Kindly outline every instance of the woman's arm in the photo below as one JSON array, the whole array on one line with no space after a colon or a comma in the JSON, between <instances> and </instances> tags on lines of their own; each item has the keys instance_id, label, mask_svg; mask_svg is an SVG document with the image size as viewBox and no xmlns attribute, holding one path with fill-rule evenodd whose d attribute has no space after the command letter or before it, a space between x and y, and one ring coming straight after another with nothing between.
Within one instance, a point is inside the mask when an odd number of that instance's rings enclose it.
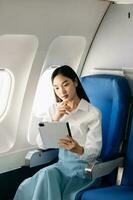
<instances>
[{"instance_id":1,"label":"woman's arm","mask_svg":"<svg viewBox=\"0 0 133 200\"><path fill-rule=\"evenodd\" d=\"M102 136L101 119L101 113L99 112L97 112L92 118L88 125L89 127L87 135L86 140L84 147L84 153L81 157L81 159L86 159L84 160L94 157L98 157L100 155L102 146Z\"/></svg>"},{"instance_id":2,"label":"woman's arm","mask_svg":"<svg viewBox=\"0 0 133 200\"><path fill-rule=\"evenodd\" d=\"M81 159L88 159L88 158L93 156L97 157L100 153L101 152L102 140L101 122L101 116L100 112L96 111L97 112L92 112L92 114L89 119L88 122L88 131L86 135L87 136L82 136L87 138L85 138L86 141L84 145L82 146L75 140L72 138L68 136L67 138L64 138L59 141L59 147L65 148L66 149L70 151L78 154L79 156L80 154Z\"/></svg>"}]
</instances>

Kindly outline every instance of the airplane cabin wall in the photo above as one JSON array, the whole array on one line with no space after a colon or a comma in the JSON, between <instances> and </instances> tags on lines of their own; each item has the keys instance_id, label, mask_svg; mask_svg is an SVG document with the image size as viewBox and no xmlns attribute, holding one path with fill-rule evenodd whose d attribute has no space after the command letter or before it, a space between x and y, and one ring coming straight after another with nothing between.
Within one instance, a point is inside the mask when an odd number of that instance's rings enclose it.
<instances>
[{"instance_id":1,"label":"airplane cabin wall","mask_svg":"<svg viewBox=\"0 0 133 200\"><path fill-rule=\"evenodd\" d=\"M84 68L81 75L85 75L92 72L93 74L94 69L98 69L100 71L104 73L112 70L115 74L118 70L118 73L123 73L128 79L131 86L132 93L133 91L133 61L132 57L133 47L133 4L127 5L122 5L112 4L109 9L101 25L91 48L85 64Z\"/></svg>"}]
</instances>

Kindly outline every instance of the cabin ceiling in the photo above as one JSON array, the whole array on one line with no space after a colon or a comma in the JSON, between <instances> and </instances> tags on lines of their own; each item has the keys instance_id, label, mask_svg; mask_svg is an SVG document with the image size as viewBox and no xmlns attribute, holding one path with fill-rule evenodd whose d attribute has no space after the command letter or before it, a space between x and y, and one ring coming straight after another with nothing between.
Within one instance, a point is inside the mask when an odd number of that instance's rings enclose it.
<instances>
[{"instance_id":1,"label":"cabin ceiling","mask_svg":"<svg viewBox=\"0 0 133 200\"><path fill-rule=\"evenodd\" d=\"M105 1L112 2L118 4L133 4L133 0L99 0L101 1Z\"/></svg>"},{"instance_id":2,"label":"cabin ceiling","mask_svg":"<svg viewBox=\"0 0 133 200\"><path fill-rule=\"evenodd\" d=\"M91 42L99 24L110 2L104 2L97 0L66 0L68 1L62 0L20 0L0 0L0 35L7 34L32 34L38 37L39 41L39 47L45 51L45 47L47 49L52 40L61 35L78 35L86 37L89 43Z\"/></svg>"}]
</instances>

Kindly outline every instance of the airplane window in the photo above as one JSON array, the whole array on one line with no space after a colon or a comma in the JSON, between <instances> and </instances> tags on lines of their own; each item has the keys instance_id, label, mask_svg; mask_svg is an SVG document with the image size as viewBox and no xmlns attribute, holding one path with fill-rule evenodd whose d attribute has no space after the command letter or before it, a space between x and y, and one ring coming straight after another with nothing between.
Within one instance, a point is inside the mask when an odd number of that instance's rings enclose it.
<instances>
[{"instance_id":1,"label":"airplane window","mask_svg":"<svg viewBox=\"0 0 133 200\"><path fill-rule=\"evenodd\" d=\"M38 131L38 124L41 120L43 116L43 115L47 110L51 104L55 102L55 98L54 93L52 86L51 79L52 72L54 71L55 67L56 66L50 66L45 72L44 70L42 74L40 77L37 88L33 105L32 113L31 117L31 121L29 127L28 134L27 138L29 143L34 145L35 143L36 145L36 136L39 132Z\"/></svg>"},{"instance_id":2,"label":"airplane window","mask_svg":"<svg viewBox=\"0 0 133 200\"><path fill-rule=\"evenodd\" d=\"M56 66L52 66L45 71L43 73L40 78L37 89L34 102L33 107L33 115L37 117L39 117L44 113L45 113L50 105L55 102L55 98L52 86L51 79L52 72L54 71L55 67Z\"/></svg>"},{"instance_id":3,"label":"airplane window","mask_svg":"<svg viewBox=\"0 0 133 200\"><path fill-rule=\"evenodd\" d=\"M8 109L11 97L11 95L13 88L13 77L12 75L8 70L4 69L0 69L0 120L1 120L5 117L7 110Z\"/></svg>"}]
</instances>

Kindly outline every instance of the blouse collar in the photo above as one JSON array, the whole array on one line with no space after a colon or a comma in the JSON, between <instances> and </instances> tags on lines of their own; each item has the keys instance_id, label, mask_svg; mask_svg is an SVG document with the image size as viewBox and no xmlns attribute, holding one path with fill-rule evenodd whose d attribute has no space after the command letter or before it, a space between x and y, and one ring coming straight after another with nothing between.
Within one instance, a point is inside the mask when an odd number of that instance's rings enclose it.
<instances>
[{"instance_id":1,"label":"blouse collar","mask_svg":"<svg viewBox=\"0 0 133 200\"><path fill-rule=\"evenodd\" d=\"M76 109L77 110L87 111L88 109L89 104L86 100L82 98L79 103Z\"/></svg>"}]
</instances>

